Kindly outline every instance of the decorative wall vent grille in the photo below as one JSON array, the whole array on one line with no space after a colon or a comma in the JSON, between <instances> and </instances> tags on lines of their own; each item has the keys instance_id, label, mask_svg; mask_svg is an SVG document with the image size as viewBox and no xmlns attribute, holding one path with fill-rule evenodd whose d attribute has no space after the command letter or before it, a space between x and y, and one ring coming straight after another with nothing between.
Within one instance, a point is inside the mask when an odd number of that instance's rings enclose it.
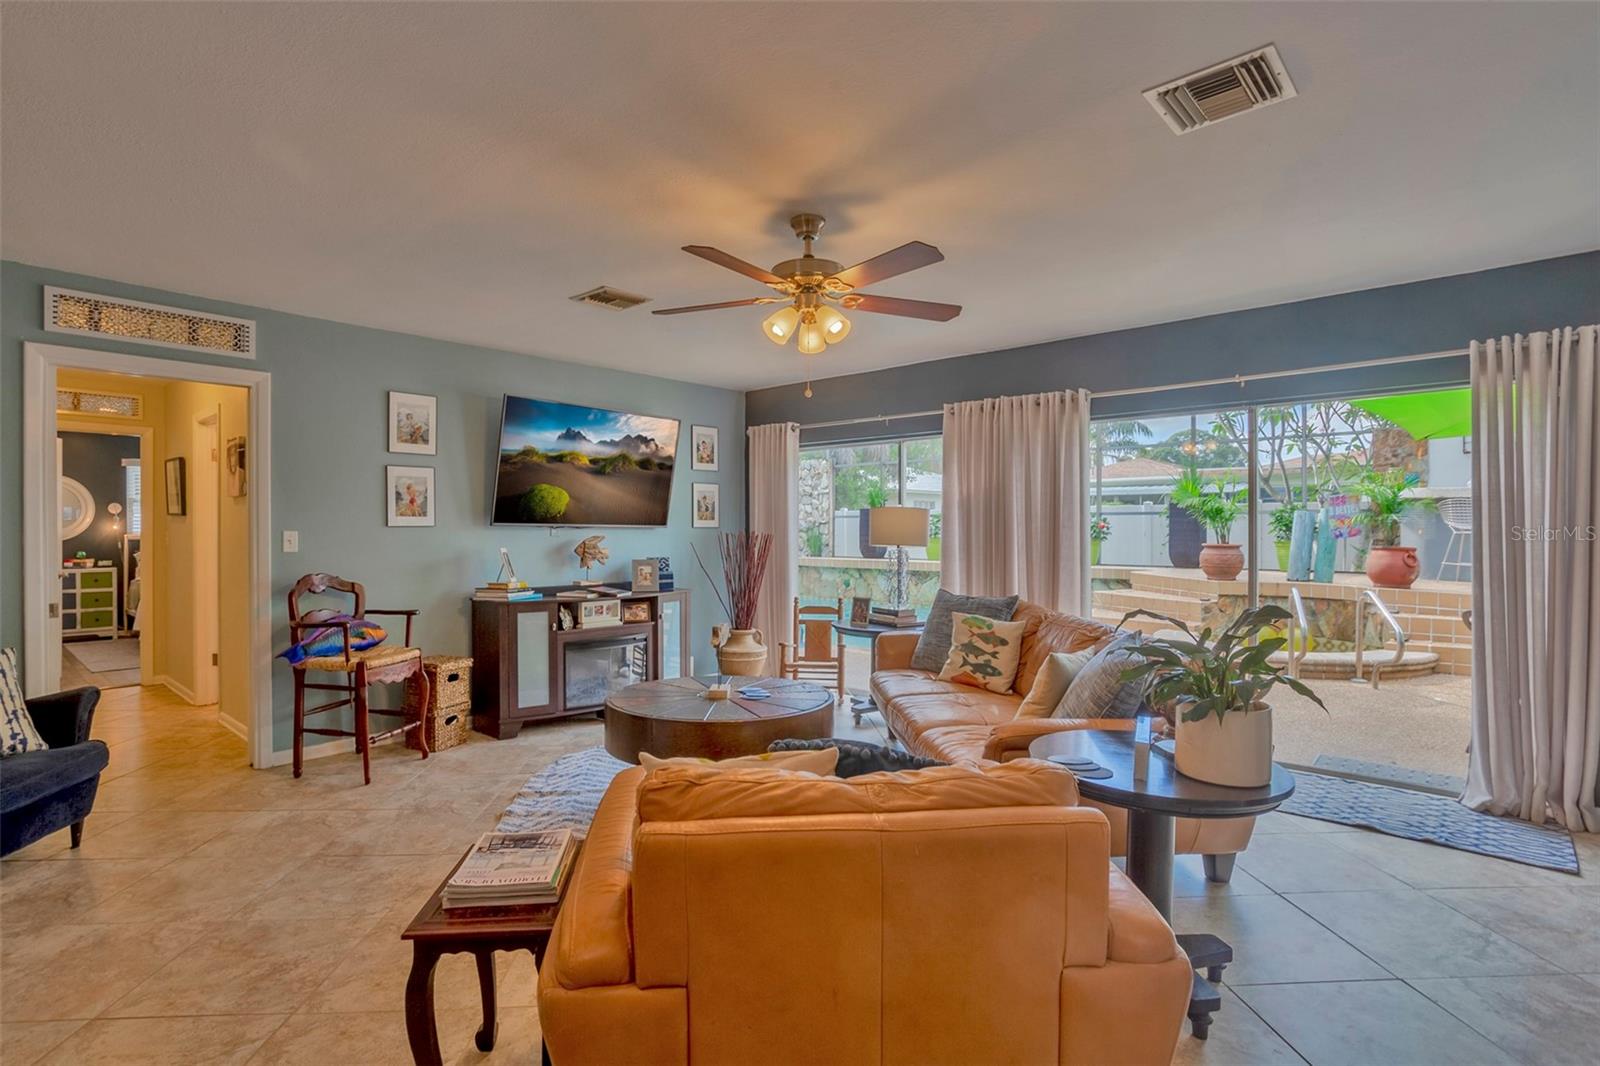
<instances>
[{"instance_id":1,"label":"decorative wall vent grille","mask_svg":"<svg viewBox=\"0 0 1600 1066\"><path fill-rule=\"evenodd\" d=\"M52 331L118 337L140 343L216 353L254 359L256 325L254 321L46 286L45 291L45 328Z\"/></svg>"},{"instance_id":2,"label":"decorative wall vent grille","mask_svg":"<svg viewBox=\"0 0 1600 1066\"><path fill-rule=\"evenodd\" d=\"M142 397L131 395L79 390L57 389L57 413L82 414L136 419L142 416Z\"/></svg>"},{"instance_id":3,"label":"decorative wall vent grille","mask_svg":"<svg viewBox=\"0 0 1600 1066\"><path fill-rule=\"evenodd\" d=\"M1211 124L1297 96L1297 92L1284 67L1274 44L1231 59L1144 92L1144 96L1173 131L1180 135Z\"/></svg>"},{"instance_id":4,"label":"decorative wall vent grille","mask_svg":"<svg viewBox=\"0 0 1600 1066\"><path fill-rule=\"evenodd\" d=\"M575 301L620 311L630 309L649 301L650 298L605 286L601 286L570 297Z\"/></svg>"}]
</instances>

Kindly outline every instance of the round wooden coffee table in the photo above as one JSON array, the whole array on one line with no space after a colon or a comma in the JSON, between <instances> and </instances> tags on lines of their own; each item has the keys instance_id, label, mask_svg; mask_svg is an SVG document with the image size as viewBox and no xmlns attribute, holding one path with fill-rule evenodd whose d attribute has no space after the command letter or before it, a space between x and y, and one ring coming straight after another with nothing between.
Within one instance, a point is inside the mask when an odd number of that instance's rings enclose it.
<instances>
[{"instance_id":1,"label":"round wooden coffee table","mask_svg":"<svg viewBox=\"0 0 1600 1066\"><path fill-rule=\"evenodd\" d=\"M728 678L734 696L726 700L710 700L703 694L715 677L683 678L636 683L611 695L605 706L605 748L613 757L637 764L640 751L664 758L686 756L719 759L763 753L774 740L787 738L818 739L833 735L834 695L811 683L775 678ZM772 694L768 699L741 698L739 688L757 684Z\"/></svg>"}]
</instances>

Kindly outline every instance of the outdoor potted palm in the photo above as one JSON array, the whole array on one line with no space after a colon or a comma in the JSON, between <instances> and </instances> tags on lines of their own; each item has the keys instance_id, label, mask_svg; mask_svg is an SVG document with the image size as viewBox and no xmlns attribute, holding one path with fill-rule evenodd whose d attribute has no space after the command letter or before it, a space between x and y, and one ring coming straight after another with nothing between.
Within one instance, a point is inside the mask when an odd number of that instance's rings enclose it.
<instances>
[{"instance_id":1,"label":"outdoor potted palm","mask_svg":"<svg viewBox=\"0 0 1600 1066\"><path fill-rule=\"evenodd\" d=\"M1122 625L1138 615L1159 620L1182 632L1183 637L1145 637L1125 649L1144 661L1124 672L1124 680L1148 679L1147 702L1157 708L1172 706L1176 724L1174 760L1178 772L1201 781L1232 787L1261 787L1271 782L1272 712L1264 697L1279 683L1327 709L1309 687L1270 664L1268 659L1287 644L1282 636L1257 640L1261 633L1285 625L1290 615L1284 608L1267 605L1243 612L1213 639L1213 629L1205 626L1197 636L1183 621L1141 609L1125 614Z\"/></svg>"},{"instance_id":2,"label":"outdoor potted palm","mask_svg":"<svg viewBox=\"0 0 1600 1066\"><path fill-rule=\"evenodd\" d=\"M1103 543L1109 538L1111 531L1111 524L1108 519L1100 515L1091 521L1089 530L1091 554L1091 565L1099 565L1101 557Z\"/></svg>"},{"instance_id":3,"label":"outdoor potted palm","mask_svg":"<svg viewBox=\"0 0 1600 1066\"><path fill-rule=\"evenodd\" d=\"M1228 540L1233 526L1247 506L1248 488L1231 494L1221 480L1189 497L1183 506L1209 533L1212 539L1200 549L1198 564L1207 577L1214 581L1230 581L1236 578L1244 566L1244 556L1240 545Z\"/></svg>"},{"instance_id":4,"label":"outdoor potted palm","mask_svg":"<svg viewBox=\"0 0 1600 1066\"><path fill-rule=\"evenodd\" d=\"M1280 571L1288 572L1289 562L1294 520L1295 516L1302 508L1295 504L1286 502L1273 511L1267 522L1274 540L1276 559Z\"/></svg>"},{"instance_id":5,"label":"outdoor potted palm","mask_svg":"<svg viewBox=\"0 0 1600 1066\"><path fill-rule=\"evenodd\" d=\"M1359 519L1369 538L1369 549L1365 563L1366 575L1375 586L1408 589L1419 576L1420 568L1417 549L1400 545L1400 519L1407 510L1432 502L1407 497L1405 493L1420 482L1418 475L1398 469L1370 471L1355 486L1367 503Z\"/></svg>"}]
</instances>

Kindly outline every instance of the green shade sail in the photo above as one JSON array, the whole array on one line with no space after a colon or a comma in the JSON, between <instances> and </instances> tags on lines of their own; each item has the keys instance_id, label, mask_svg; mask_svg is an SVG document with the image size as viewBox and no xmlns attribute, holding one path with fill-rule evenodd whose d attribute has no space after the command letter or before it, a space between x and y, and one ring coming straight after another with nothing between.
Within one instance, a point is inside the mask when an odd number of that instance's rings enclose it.
<instances>
[{"instance_id":1,"label":"green shade sail","mask_svg":"<svg viewBox=\"0 0 1600 1066\"><path fill-rule=\"evenodd\" d=\"M1401 427L1418 440L1441 438L1466 437L1471 435L1472 409L1472 392L1469 387L1436 391L1402 394L1353 400L1353 406Z\"/></svg>"}]
</instances>

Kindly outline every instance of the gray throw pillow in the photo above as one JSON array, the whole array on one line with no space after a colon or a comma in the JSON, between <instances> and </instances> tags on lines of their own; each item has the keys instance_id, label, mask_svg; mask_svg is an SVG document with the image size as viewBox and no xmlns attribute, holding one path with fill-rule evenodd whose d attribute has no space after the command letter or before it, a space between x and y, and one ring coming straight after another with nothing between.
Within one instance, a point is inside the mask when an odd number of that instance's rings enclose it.
<instances>
[{"instance_id":1,"label":"gray throw pillow","mask_svg":"<svg viewBox=\"0 0 1600 1066\"><path fill-rule=\"evenodd\" d=\"M943 668L951 647L953 617L955 613L974 614L999 621L1010 621L1014 613L1020 596L993 597L958 595L941 588L937 593L925 626L911 660L911 666L916 669L937 673Z\"/></svg>"},{"instance_id":2,"label":"gray throw pillow","mask_svg":"<svg viewBox=\"0 0 1600 1066\"><path fill-rule=\"evenodd\" d=\"M897 772L949 765L941 761L918 756L879 745L850 739L834 738L811 740L786 738L775 741L767 747L769 752L778 752L802 750L818 750L829 747L836 748L838 752L838 763L834 774L842 779L882 771Z\"/></svg>"},{"instance_id":3,"label":"gray throw pillow","mask_svg":"<svg viewBox=\"0 0 1600 1066\"><path fill-rule=\"evenodd\" d=\"M1122 675L1125 671L1142 663L1143 659L1128 650L1128 645L1139 643L1140 633L1129 631L1120 634L1098 652L1076 675L1050 717L1064 719L1133 718L1143 700L1147 677L1123 682Z\"/></svg>"}]
</instances>

